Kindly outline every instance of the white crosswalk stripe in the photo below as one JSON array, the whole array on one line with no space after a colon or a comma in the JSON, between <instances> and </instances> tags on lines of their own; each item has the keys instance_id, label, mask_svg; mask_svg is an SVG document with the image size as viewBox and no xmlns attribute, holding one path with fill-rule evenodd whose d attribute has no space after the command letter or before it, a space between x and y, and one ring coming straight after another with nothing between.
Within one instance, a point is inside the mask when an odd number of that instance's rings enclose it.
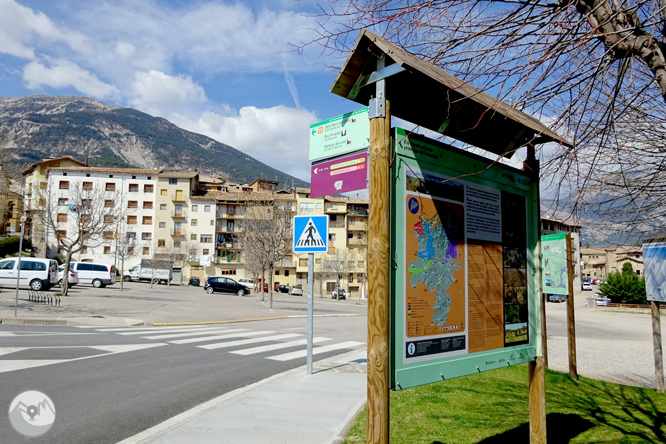
<instances>
[{"instance_id":1,"label":"white crosswalk stripe","mask_svg":"<svg viewBox=\"0 0 666 444\"><path fill-rule=\"evenodd\" d=\"M357 346L363 344L355 341L348 341L340 343L328 345L319 347L315 347L312 351L313 355L341 349L349 348L353 348ZM287 353L275 356L271 356L267 357L267 359L279 361L286 361L299 358L305 357L307 353L307 350L301 350L293 352Z\"/></svg>"},{"instance_id":2,"label":"white crosswalk stripe","mask_svg":"<svg viewBox=\"0 0 666 444\"><path fill-rule=\"evenodd\" d=\"M291 333L289 334L284 334L275 336L260 338L233 341L218 343L197 346L198 348L202 348L210 350L222 348L226 348L244 345L257 343L267 341L274 341L282 339L286 339L301 336L300 334L295 334Z\"/></svg>"},{"instance_id":3,"label":"white crosswalk stripe","mask_svg":"<svg viewBox=\"0 0 666 444\"><path fill-rule=\"evenodd\" d=\"M246 332L220 335L218 335L201 337L184 339L180 340L170 341L167 342L174 344L187 344L199 342L205 342L241 337L248 337L271 334L275 333L275 331L250 331Z\"/></svg>"},{"instance_id":4,"label":"white crosswalk stripe","mask_svg":"<svg viewBox=\"0 0 666 444\"><path fill-rule=\"evenodd\" d=\"M307 339L301 339L296 341L286 342L282 343L256 347L245 349L240 350L232 351L230 353L242 355L249 355L267 352L275 350L294 347L296 346L307 345ZM330 338L318 337L313 337L313 343L319 343L328 341L332 340Z\"/></svg>"},{"instance_id":5,"label":"white crosswalk stripe","mask_svg":"<svg viewBox=\"0 0 666 444\"><path fill-rule=\"evenodd\" d=\"M220 328L202 331L190 331L182 333L173 333L163 332L159 334L155 335L147 336L142 336L142 338L147 339L156 339L158 340L174 338L191 336L195 336L203 334L217 333L230 332L228 333L235 332L247 331L247 329L238 329Z\"/></svg>"},{"instance_id":6,"label":"white crosswalk stripe","mask_svg":"<svg viewBox=\"0 0 666 444\"><path fill-rule=\"evenodd\" d=\"M214 330L219 329L227 327L211 326L202 327L192 328L184 330L157 330L139 331L117 332L116 333L120 335L144 335L152 333L164 332L187 331L185 332L200 331Z\"/></svg>"}]
</instances>

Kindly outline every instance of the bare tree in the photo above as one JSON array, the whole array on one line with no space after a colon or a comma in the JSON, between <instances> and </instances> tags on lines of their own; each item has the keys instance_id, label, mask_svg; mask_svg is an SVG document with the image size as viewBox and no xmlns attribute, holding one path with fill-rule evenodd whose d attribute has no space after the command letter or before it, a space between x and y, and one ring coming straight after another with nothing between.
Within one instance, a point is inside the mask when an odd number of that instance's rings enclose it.
<instances>
[{"instance_id":1,"label":"bare tree","mask_svg":"<svg viewBox=\"0 0 666 444\"><path fill-rule=\"evenodd\" d=\"M246 260L256 264L255 267L260 268L264 277L267 272L269 281L269 299L268 306L272 309L273 289L273 274L276 266L288 255L292 253L292 225L291 216L288 210L290 203L283 200L278 196L267 194L264 199L248 203L242 225L242 241L246 255Z\"/></svg>"},{"instance_id":2,"label":"bare tree","mask_svg":"<svg viewBox=\"0 0 666 444\"><path fill-rule=\"evenodd\" d=\"M117 235L115 246L116 250L116 259L120 265L119 269L121 278L120 284L121 292L124 288L124 281L123 274L125 270L125 262L140 255L140 248L136 238L136 233L127 230L127 224L123 223Z\"/></svg>"},{"instance_id":3,"label":"bare tree","mask_svg":"<svg viewBox=\"0 0 666 444\"><path fill-rule=\"evenodd\" d=\"M41 222L54 237L58 251L64 256L65 271L62 284L63 294L68 295L68 270L72 255L80 251L85 247L93 249L107 243L111 244L117 234L119 219L122 215L121 203L117 201L106 199L105 192L100 186L95 189L88 188L81 183L73 183L67 192L67 197L60 197L55 193L39 193L40 200L44 202L44 207L37 214Z\"/></svg>"},{"instance_id":4,"label":"bare tree","mask_svg":"<svg viewBox=\"0 0 666 444\"><path fill-rule=\"evenodd\" d=\"M347 279L350 273L356 269L357 261L364 256L355 249L337 248L334 253L326 254L315 268L316 273L318 274L322 282L329 280L336 280L336 288L340 288L342 281Z\"/></svg>"},{"instance_id":5,"label":"bare tree","mask_svg":"<svg viewBox=\"0 0 666 444\"><path fill-rule=\"evenodd\" d=\"M656 224L663 225L662 210L666 195L664 188L666 169L665 151L662 141L666 135L666 42L666 7L663 1L626 0L516 1L447 0L436 1L420 0L406 2L394 0L334 0L321 6L317 36L311 43L321 44L324 54L347 55L360 29L368 28L412 53L548 124L557 132L573 142L576 148L549 147L542 152L542 194L551 199L550 211L565 209L572 214L617 215L620 211L624 217L610 225L615 230L653 230Z\"/></svg>"}]
</instances>

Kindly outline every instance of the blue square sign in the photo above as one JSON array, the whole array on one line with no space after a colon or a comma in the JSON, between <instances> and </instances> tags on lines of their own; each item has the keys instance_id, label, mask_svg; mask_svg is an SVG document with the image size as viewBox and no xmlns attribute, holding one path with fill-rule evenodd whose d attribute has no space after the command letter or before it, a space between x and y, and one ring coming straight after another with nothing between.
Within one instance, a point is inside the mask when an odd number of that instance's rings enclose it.
<instances>
[{"instance_id":1,"label":"blue square sign","mask_svg":"<svg viewBox=\"0 0 666 444\"><path fill-rule=\"evenodd\" d=\"M328 250L328 233L329 219L327 215L311 216L294 216L294 223L293 249L295 253L309 253L322 252L326 253Z\"/></svg>"}]
</instances>

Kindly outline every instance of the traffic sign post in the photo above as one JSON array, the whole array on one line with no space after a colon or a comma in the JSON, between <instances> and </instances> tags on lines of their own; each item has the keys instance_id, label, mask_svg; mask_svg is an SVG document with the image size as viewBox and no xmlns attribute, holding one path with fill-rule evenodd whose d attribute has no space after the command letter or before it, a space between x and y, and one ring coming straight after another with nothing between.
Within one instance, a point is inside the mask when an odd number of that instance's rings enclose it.
<instances>
[{"instance_id":1,"label":"traffic sign post","mask_svg":"<svg viewBox=\"0 0 666 444\"><path fill-rule=\"evenodd\" d=\"M314 252L322 252L326 253L328 249L328 234L329 220L327 215L319 215L317 216L294 216L294 223L293 249L295 253L308 253L308 304L307 327L307 362L306 371L308 375L312 375L313 337L313 318Z\"/></svg>"}]
</instances>

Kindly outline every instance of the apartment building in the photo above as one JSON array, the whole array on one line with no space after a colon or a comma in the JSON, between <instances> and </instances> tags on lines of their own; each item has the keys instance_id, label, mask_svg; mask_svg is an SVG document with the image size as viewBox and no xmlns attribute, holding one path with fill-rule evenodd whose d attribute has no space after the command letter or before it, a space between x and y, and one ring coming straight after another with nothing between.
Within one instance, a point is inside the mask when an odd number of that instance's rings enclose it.
<instances>
[{"instance_id":1,"label":"apartment building","mask_svg":"<svg viewBox=\"0 0 666 444\"><path fill-rule=\"evenodd\" d=\"M630 263L634 271L641 277L644 273L644 267L642 246L626 246L615 248L587 248L581 249L583 267L582 272L584 277L588 277L592 279L606 279L609 273L621 271L625 263Z\"/></svg>"}]
</instances>

